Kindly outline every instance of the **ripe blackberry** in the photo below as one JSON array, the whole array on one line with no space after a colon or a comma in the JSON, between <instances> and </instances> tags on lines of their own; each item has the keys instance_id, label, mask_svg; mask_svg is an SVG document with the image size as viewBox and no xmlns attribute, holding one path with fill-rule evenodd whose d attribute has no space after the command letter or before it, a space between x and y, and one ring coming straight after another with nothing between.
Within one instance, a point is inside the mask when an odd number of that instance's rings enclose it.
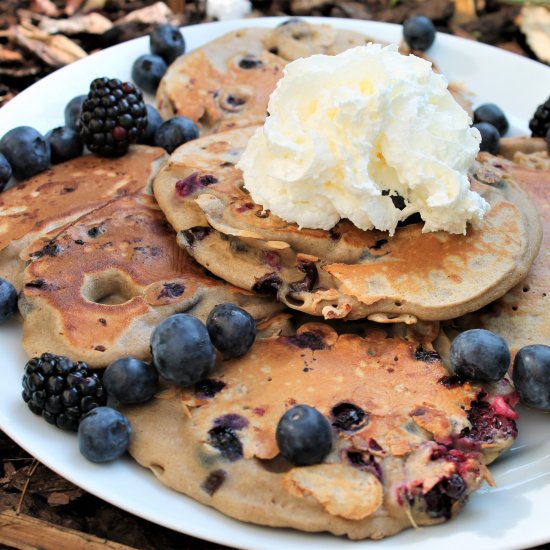
<instances>
[{"instance_id":1,"label":"ripe blackberry","mask_svg":"<svg viewBox=\"0 0 550 550\"><path fill-rule=\"evenodd\" d=\"M66 430L77 431L81 417L95 407L104 405L106 401L106 394L97 374L89 374L87 364L81 361L74 363L66 357L45 353L38 357L31 358L26 364L22 383L23 387L22 395L30 410L34 413L41 416L49 423Z\"/></svg>"},{"instance_id":2,"label":"ripe blackberry","mask_svg":"<svg viewBox=\"0 0 550 550\"><path fill-rule=\"evenodd\" d=\"M109 79L105 77L92 80L89 93L83 103L78 125L78 129L83 141L90 151L99 155L110 157L122 156L126 153L130 144L136 142L145 131L147 124L147 112L141 91L132 84L115 79Z\"/></svg>"},{"instance_id":3,"label":"ripe blackberry","mask_svg":"<svg viewBox=\"0 0 550 550\"><path fill-rule=\"evenodd\" d=\"M550 96L545 102L538 106L532 118L529 123L529 127L531 131L533 137L545 137L550 129Z\"/></svg>"}]
</instances>

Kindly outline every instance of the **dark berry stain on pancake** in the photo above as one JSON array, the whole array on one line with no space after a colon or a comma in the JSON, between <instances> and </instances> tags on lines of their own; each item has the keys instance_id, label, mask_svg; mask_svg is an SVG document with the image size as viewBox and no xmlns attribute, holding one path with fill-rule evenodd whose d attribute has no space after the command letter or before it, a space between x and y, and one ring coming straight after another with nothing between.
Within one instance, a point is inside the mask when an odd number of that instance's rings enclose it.
<instances>
[{"instance_id":1,"label":"dark berry stain on pancake","mask_svg":"<svg viewBox=\"0 0 550 550\"><path fill-rule=\"evenodd\" d=\"M106 319L102 318L99 318L98 321L101 325L106 326L107 324L107 323Z\"/></svg>"},{"instance_id":2,"label":"dark berry stain on pancake","mask_svg":"<svg viewBox=\"0 0 550 550\"><path fill-rule=\"evenodd\" d=\"M295 336L286 337L285 340L289 343L300 348L315 350L321 350L326 349L329 347L324 340L324 336L322 333L315 331L308 331L299 334Z\"/></svg>"},{"instance_id":3,"label":"dark berry stain on pancake","mask_svg":"<svg viewBox=\"0 0 550 550\"><path fill-rule=\"evenodd\" d=\"M296 292L303 291L311 292L315 286L318 280L318 271L316 266L314 262L310 261L300 261L297 266L301 271L305 273L305 277L300 281L295 282L290 284L289 287L292 292Z\"/></svg>"},{"instance_id":4,"label":"dark berry stain on pancake","mask_svg":"<svg viewBox=\"0 0 550 550\"><path fill-rule=\"evenodd\" d=\"M383 245L387 244L389 240L385 239L378 239L371 247L370 245L370 249L377 250L381 249Z\"/></svg>"},{"instance_id":5,"label":"dark berry stain on pancake","mask_svg":"<svg viewBox=\"0 0 550 550\"><path fill-rule=\"evenodd\" d=\"M440 356L436 351L432 350L424 350L422 346L419 346L415 352L415 359L429 363L440 360Z\"/></svg>"},{"instance_id":6,"label":"dark berry stain on pancake","mask_svg":"<svg viewBox=\"0 0 550 550\"><path fill-rule=\"evenodd\" d=\"M92 238L95 238L105 232L105 229L100 226L95 226L97 227L93 227L87 231L88 236Z\"/></svg>"},{"instance_id":7,"label":"dark berry stain on pancake","mask_svg":"<svg viewBox=\"0 0 550 550\"><path fill-rule=\"evenodd\" d=\"M106 347L102 345L99 345L94 347L95 350L100 352L104 352L106 351Z\"/></svg>"},{"instance_id":8,"label":"dark berry stain on pancake","mask_svg":"<svg viewBox=\"0 0 550 550\"><path fill-rule=\"evenodd\" d=\"M218 393L224 389L227 384L221 380L211 378L213 379L205 379L195 384L194 389L194 393L197 398L201 399L214 397Z\"/></svg>"},{"instance_id":9,"label":"dark berry stain on pancake","mask_svg":"<svg viewBox=\"0 0 550 550\"><path fill-rule=\"evenodd\" d=\"M332 408L331 412L332 420L332 425L339 430L346 431L357 431L366 426L368 422L368 414L360 407L352 403L346 402L338 404Z\"/></svg>"},{"instance_id":10,"label":"dark berry stain on pancake","mask_svg":"<svg viewBox=\"0 0 550 550\"><path fill-rule=\"evenodd\" d=\"M239 430L244 428L248 426L248 420L244 417L240 415L233 413L229 413L218 418L214 420L214 425L217 427L222 427L231 429L235 430Z\"/></svg>"},{"instance_id":11,"label":"dark berry stain on pancake","mask_svg":"<svg viewBox=\"0 0 550 550\"><path fill-rule=\"evenodd\" d=\"M457 375L448 375L450 376L445 376L440 379L438 383L449 389L458 387L464 384L465 380L461 377Z\"/></svg>"},{"instance_id":12,"label":"dark berry stain on pancake","mask_svg":"<svg viewBox=\"0 0 550 550\"><path fill-rule=\"evenodd\" d=\"M176 193L182 197L186 197L207 186L217 182L217 179L212 175L208 174L199 177L198 172L194 172L183 179L177 181L175 185Z\"/></svg>"},{"instance_id":13,"label":"dark berry stain on pancake","mask_svg":"<svg viewBox=\"0 0 550 550\"><path fill-rule=\"evenodd\" d=\"M188 245L192 247L195 243L201 241L207 237L212 231L211 227L196 226L187 230L182 231L181 233L185 239Z\"/></svg>"},{"instance_id":14,"label":"dark berry stain on pancake","mask_svg":"<svg viewBox=\"0 0 550 550\"><path fill-rule=\"evenodd\" d=\"M352 466L368 471L377 477L378 481L382 481L382 470L380 464L376 460L374 456L360 451L348 450L346 452L348 461Z\"/></svg>"},{"instance_id":15,"label":"dark berry stain on pancake","mask_svg":"<svg viewBox=\"0 0 550 550\"><path fill-rule=\"evenodd\" d=\"M270 251L263 251L262 254L264 263L280 272L282 265L280 256L278 253Z\"/></svg>"},{"instance_id":16,"label":"dark berry stain on pancake","mask_svg":"<svg viewBox=\"0 0 550 550\"><path fill-rule=\"evenodd\" d=\"M252 291L261 294L276 295L282 284L282 279L274 272L272 272L267 274L262 277L256 279L256 281L252 287Z\"/></svg>"},{"instance_id":17,"label":"dark berry stain on pancake","mask_svg":"<svg viewBox=\"0 0 550 550\"><path fill-rule=\"evenodd\" d=\"M219 450L223 458L232 462L241 459L243 456L243 447L241 442L233 429L222 426L217 426L208 431L208 443L215 448Z\"/></svg>"},{"instance_id":18,"label":"dark berry stain on pancake","mask_svg":"<svg viewBox=\"0 0 550 550\"><path fill-rule=\"evenodd\" d=\"M211 496L220 488L223 483L227 478L227 472L221 469L219 469L211 472L201 485L201 489L203 489L207 494Z\"/></svg>"},{"instance_id":19,"label":"dark berry stain on pancake","mask_svg":"<svg viewBox=\"0 0 550 550\"><path fill-rule=\"evenodd\" d=\"M180 296L184 293L185 289L184 285L180 283L166 283L163 286L163 290L159 294L157 299L168 298L174 298Z\"/></svg>"},{"instance_id":20,"label":"dark berry stain on pancake","mask_svg":"<svg viewBox=\"0 0 550 550\"><path fill-rule=\"evenodd\" d=\"M84 241L80 239L77 239L73 242L78 245L83 245L84 243Z\"/></svg>"},{"instance_id":21,"label":"dark berry stain on pancake","mask_svg":"<svg viewBox=\"0 0 550 550\"><path fill-rule=\"evenodd\" d=\"M252 69L260 67L264 64L263 63L260 59L255 58L253 55L247 55L241 59L238 64L239 67L243 69Z\"/></svg>"}]
</instances>

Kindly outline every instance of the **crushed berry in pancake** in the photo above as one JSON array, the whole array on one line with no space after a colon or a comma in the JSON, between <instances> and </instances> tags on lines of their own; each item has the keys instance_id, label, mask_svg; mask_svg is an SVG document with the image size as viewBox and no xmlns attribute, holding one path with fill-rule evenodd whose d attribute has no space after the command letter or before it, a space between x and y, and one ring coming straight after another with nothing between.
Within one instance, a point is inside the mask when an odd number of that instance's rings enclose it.
<instances>
[{"instance_id":1,"label":"crushed berry in pancake","mask_svg":"<svg viewBox=\"0 0 550 550\"><path fill-rule=\"evenodd\" d=\"M345 403L340 403L332 408L331 413L333 420L332 425L340 430L347 431L356 431L364 427L368 422L368 415L362 408L352 403Z\"/></svg>"},{"instance_id":2,"label":"crushed berry in pancake","mask_svg":"<svg viewBox=\"0 0 550 550\"><path fill-rule=\"evenodd\" d=\"M197 383L194 387L194 393L196 397L201 398L211 398L224 389L226 383L221 380L211 378L213 379L204 379Z\"/></svg>"},{"instance_id":3,"label":"crushed berry in pancake","mask_svg":"<svg viewBox=\"0 0 550 550\"><path fill-rule=\"evenodd\" d=\"M324 336L322 333L313 331L308 331L295 336L286 337L287 342L300 348L305 348L313 350L320 350L328 348L324 340Z\"/></svg>"},{"instance_id":4,"label":"crushed berry in pancake","mask_svg":"<svg viewBox=\"0 0 550 550\"><path fill-rule=\"evenodd\" d=\"M193 246L196 242L201 241L205 238L211 233L212 229L209 227L196 226L187 230L182 231L182 233L187 242L188 246Z\"/></svg>"},{"instance_id":5,"label":"crushed berry in pancake","mask_svg":"<svg viewBox=\"0 0 550 550\"><path fill-rule=\"evenodd\" d=\"M174 298L180 296L184 293L185 289L184 285L180 283L166 283L163 285L163 289L158 296L157 299L168 298Z\"/></svg>"},{"instance_id":6,"label":"crushed berry in pancake","mask_svg":"<svg viewBox=\"0 0 550 550\"><path fill-rule=\"evenodd\" d=\"M227 472L221 469L219 469L211 472L201 485L201 487L207 494L211 496L220 488L223 483L227 478Z\"/></svg>"},{"instance_id":7,"label":"crushed berry in pancake","mask_svg":"<svg viewBox=\"0 0 550 550\"><path fill-rule=\"evenodd\" d=\"M426 350L420 345L415 352L415 359L429 363L440 360L440 355L434 350Z\"/></svg>"},{"instance_id":8,"label":"crushed berry in pancake","mask_svg":"<svg viewBox=\"0 0 550 550\"><path fill-rule=\"evenodd\" d=\"M314 287L318 281L318 271L316 266L314 262L310 261L299 261L297 266L299 270L305 273L305 277L300 281L293 282L289 285L289 289L291 292L312 291Z\"/></svg>"},{"instance_id":9,"label":"crushed berry in pancake","mask_svg":"<svg viewBox=\"0 0 550 550\"><path fill-rule=\"evenodd\" d=\"M224 427L236 430L244 429L248 424L248 420L244 417L240 415L234 413L230 413L218 418L213 422L216 427Z\"/></svg>"},{"instance_id":10,"label":"crushed berry in pancake","mask_svg":"<svg viewBox=\"0 0 550 550\"><path fill-rule=\"evenodd\" d=\"M199 172L194 172L183 179L176 181L175 187L177 195L182 197L186 197L192 194L198 190L217 182L217 179L212 175L204 175L199 177Z\"/></svg>"},{"instance_id":11,"label":"crushed berry in pancake","mask_svg":"<svg viewBox=\"0 0 550 550\"><path fill-rule=\"evenodd\" d=\"M272 272L267 274L262 277L258 278L252 287L252 291L261 294L276 295L282 284L282 279L274 272Z\"/></svg>"},{"instance_id":12,"label":"crushed berry in pancake","mask_svg":"<svg viewBox=\"0 0 550 550\"><path fill-rule=\"evenodd\" d=\"M238 64L239 67L243 69L252 69L260 67L264 64L263 63L260 59L255 58L253 55L247 55L241 59Z\"/></svg>"},{"instance_id":13,"label":"crushed berry in pancake","mask_svg":"<svg viewBox=\"0 0 550 550\"><path fill-rule=\"evenodd\" d=\"M382 481L382 470L380 465L377 461L374 456L369 454L358 451L349 450L345 453L347 454L347 458L350 464L355 467L366 470L376 476L379 481Z\"/></svg>"},{"instance_id":14,"label":"crushed berry in pancake","mask_svg":"<svg viewBox=\"0 0 550 550\"><path fill-rule=\"evenodd\" d=\"M217 426L208 431L208 443L220 451L222 456L227 460L232 462L241 459L243 456L243 447L241 442L233 429L222 426Z\"/></svg>"},{"instance_id":15,"label":"crushed berry in pancake","mask_svg":"<svg viewBox=\"0 0 550 550\"><path fill-rule=\"evenodd\" d=\"M466 428L462 430L460 437L471 441L474 443L479 444L492 441L497 438L510 439L516 439L518 432L516 424L514 419L497 412L487 401L483 400L484 395L482 393L477 401L472 402L471 408L468 412L468 419L471 424L471 428Z\"/></svg>"}]
</instances>

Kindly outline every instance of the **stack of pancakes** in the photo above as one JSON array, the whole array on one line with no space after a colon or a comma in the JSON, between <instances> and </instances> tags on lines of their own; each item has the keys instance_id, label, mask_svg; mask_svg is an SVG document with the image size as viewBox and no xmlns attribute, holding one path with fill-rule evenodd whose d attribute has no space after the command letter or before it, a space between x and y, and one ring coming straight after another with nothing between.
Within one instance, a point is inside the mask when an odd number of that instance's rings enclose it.
<instances>
[{"instance_id":1,"label":"stack of pancakes","mask_svg":"<svg viewBox=\"0 0 550 550\"><path fill-rule=\"evenodd\" d=\"M540 251L543 224L550 224L549 191L550 171L541 140L511 141L506 144L507 158L481 154L471 172L471 185L492 205L481 226L462 235L424 232L415 219L401 226L392 237L380 231L361 231L344 219L329 231L300 229L252 202L236 164L256 126L264 121L267 100L288 60L313 53L335 53L370 40L361 34L294 21L274 29L242 29L177 59L159 85L157 104L164 117L182 113L199 123L202 137L179 147L165 163L161 149L135 146L129 155L114 161L88 156L60 165L1 194L0 273L20 287L25 349L32 356L49 350L102 368L123 354L149 359L148 338L162 318L177 312L190 312L203 320L215 303L233 302L250 311L264 332L243 358L218 362L211 377L191 388L166 388L146 405L125 408L133 429L130 454L169 486L234 517L254 523L344 534L352 538L381 538L411 526L439 523L452 517L483 480L492 481L486 466L512 444L517 435L514 391L506 379L496 384L461 383L449 375L442 359L454 334L466 328L483 327L501 334L515 352L525 344L550 340L550 318L545 302L550 265L547 242ZM332 423L335 444L321 465L295 467L279 455L274 433L280 416L296 403L314 406Z\"/></svg>"}]
</instances>

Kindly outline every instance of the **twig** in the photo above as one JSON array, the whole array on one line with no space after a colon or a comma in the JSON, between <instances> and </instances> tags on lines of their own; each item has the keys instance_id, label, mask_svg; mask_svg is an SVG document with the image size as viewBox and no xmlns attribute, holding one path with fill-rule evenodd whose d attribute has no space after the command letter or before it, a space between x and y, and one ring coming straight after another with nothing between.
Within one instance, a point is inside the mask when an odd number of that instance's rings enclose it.
<instances>
[{"instance_id":1,"label":"twig","mask_svg":"<svg viewBox=\"0 0 550 550\"><path fill-rule=\"evenodd\" d=\"M26 480L18 502L16 509L16 514L21 513L21 509L23 504L23 500L29 485L31 478L35 472L40 462L33 458L33 462L31 466L30 471Z\"/></svg>"}]
</instances>

